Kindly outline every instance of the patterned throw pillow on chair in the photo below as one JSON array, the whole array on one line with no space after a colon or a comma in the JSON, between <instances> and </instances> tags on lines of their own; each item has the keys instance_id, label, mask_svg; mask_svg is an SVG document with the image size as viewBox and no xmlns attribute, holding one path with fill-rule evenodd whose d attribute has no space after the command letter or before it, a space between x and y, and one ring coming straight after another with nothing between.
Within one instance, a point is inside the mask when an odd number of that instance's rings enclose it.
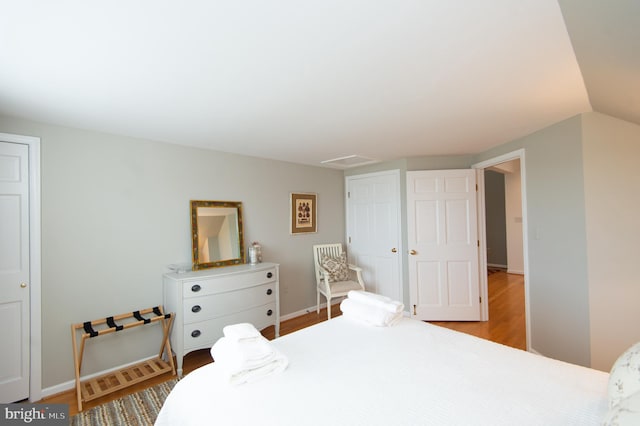
<instances>
[{"instance_id":1,"label":"patterned throw pillow on chair","mask_svg":"<svg viewBox=\"0 0 640 426\"><path fill-rule=\"evenodd\" d=\"M349 281L349 271L347 263L347 256L345 251L337 258L330 257L323 253L321 256L321 260L320 263L322 268L327 272L329 281L330 282Z\"/></svg>"}]
</instances>

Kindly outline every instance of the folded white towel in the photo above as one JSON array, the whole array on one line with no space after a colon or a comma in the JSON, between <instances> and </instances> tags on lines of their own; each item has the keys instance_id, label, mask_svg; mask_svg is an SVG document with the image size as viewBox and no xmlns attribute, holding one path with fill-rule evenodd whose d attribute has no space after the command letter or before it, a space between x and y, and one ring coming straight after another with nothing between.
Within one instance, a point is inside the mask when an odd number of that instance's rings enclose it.
<instances>
[{"instance_id":1,"label":"folded white towel","mask_svg":"<svg viewBox=\"0 0 640 426\"><path fill-rule=\"evenodd\" d=\"M250 329L246 324L239 324L238 327L230 326L223 331L229 333L218 340L212 347L210 351L215 363L228 379L230 384L236 385L256 381L269 375L284 371L288 365L288 359L273 347L269 341L260 334L256 336Z\"/></svg>"},{"instance_id":2,"label":"folded white towel","mask_svg":"<svg viewBox=\"0 0 640 426\"><path fill-rule=\"evenodd\" d=\"M395 325L401 319L403 315L402 311L394 313L380 307L360 302L351 298L347 298L341 302L340 308L342 312L343 316L355 319L369 325L381 327L387 327Z\"/></svg>"},{"instance_id":3,"label":"folded white towel","mask_svg":"<svg viewBox=\"0 0 640 426\"><path fill-rule=\"evenodd\" d=\"M237 323L239 324L228 325L223 328L223 335L231 340L239 341L241 340L258 339L262 337L261 333L257 330L253 324L247 323Z\"/></svg>"},{"instance_id":4,"label":"folded white towel","mask_svg":"<svg viewBox=\"0 0 640 426\"><path fill-rule=\"evenodd\" d=\"M357 291L353 290L348 292L348 298L361 303L367 304L384 309L392 313L402 312L404 310L404 306L401 302L392 300L391 298L373 293L364 291Z\"/></svg>"},{"instance_id":5,"label":"folded white towel","mask_svg":"<svg viewBox=\"0 0 640 426\"><path fill-rule=\"evenodd\" d=\"M278 351L275 351L274 358L270 361L254 368L247 368L238 370L232 368L227 365L223 364L222 367L224 373L228 378L230 385L238 385L257 381L271 375L277 374L282 372L288 367L288 359Z\"/></svg>"},{"instance_id":6,"label":"folded white towel","mask_svg":"<svg viewBox=\"0 0 640 426\"><path fill-rule=\"evenodd\" d=\"M212 347L210 352L215 362L228 365L232 368L237 370L255 368L261 366L270 361L275 357L275 351L266 338L260 336L260 338L249 340L242 340L238 341L225 337L220 338Z\"/></svg>"}]
</instances>

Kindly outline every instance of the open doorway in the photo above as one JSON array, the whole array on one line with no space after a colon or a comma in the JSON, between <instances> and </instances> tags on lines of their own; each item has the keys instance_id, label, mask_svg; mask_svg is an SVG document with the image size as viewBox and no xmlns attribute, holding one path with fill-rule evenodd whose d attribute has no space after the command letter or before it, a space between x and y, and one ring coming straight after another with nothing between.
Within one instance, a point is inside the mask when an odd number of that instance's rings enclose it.
<instances>
[{"instance_id":1,"label":"open doorway","mask_svg":"<svg viewBox=\"0 0 640 426\"><path fill-rule=\"evenodd\" d=\"M488 271L490 266L500 261L488 255L490 250L487 226L485 172L492 171L501 173L504 177L505 192L504 207L504 239L506 256L500 265L504 265L504 274L511 273L524 281L524 293L526 348L530 348L529 284L528 275L526 200L526 179L525 156L524 150L518 150L471 166L478 171L478 205L480 248L480 265L481 271ZM482 305L482 316L484 320L489 320L489 306L491 302L489 297L488 282L488 274L481 274L482 298L488 302Z\"/></svg>"},{"instance_id":2,"label":"open doorway","mask_svg":"<svg viewBox=\"0 0 640 426\"><path fill-rule=\"evenodd\" d=\"M509 161L484 169L485 193L486 255L488 272L504 270L509 273L524 275L523 242L520 159L514 159Z\"/></svg>"}]
</instances>

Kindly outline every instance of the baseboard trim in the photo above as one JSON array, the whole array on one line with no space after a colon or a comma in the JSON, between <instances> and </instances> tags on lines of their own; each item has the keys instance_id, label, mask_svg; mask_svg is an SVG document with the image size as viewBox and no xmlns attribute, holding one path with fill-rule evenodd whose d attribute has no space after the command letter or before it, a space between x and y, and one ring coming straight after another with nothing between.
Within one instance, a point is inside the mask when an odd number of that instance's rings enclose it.
<instances>
[{"instance_id":1,"label":"baseboard trim","mask_svg":"<svg viewBox=\"0 0 640 426\"><path fill-rule=\"evenodd\" d=\"M280 321L284 321L316 311L316 306L311 306L311 307L294 312L280 317ZM403 314L404 317L411 317L410 311L404 309ZM320 309L326 308L326 303L320 304ZM343 297L343 299L347 297ZM331 299L336 300L337 299Z\"/></svg>"},{"instance_id":2,"label":"baseboard trim","mask_svg":"<svg viewBox=\"0 0 640 426\"><path fill-rule=\"evenodd\" d=\"M533 348L529 348L528 352L530 352L537 355L541 356L545 356Z\"/></svg>"},{"instance_id":3,"label":"baseboard trim","mask_svg":"<svg viewBox=\"0 0 640 426\"><path fill-rule=\"evenodd\" d=\"M304 315L316 310L316 306L313 306L308 308L297 311L289 314L283 315L281 315L280 320L282 322L299 316ZM321 309L325 307L326 307L326 303L319 305Z\"/></svg>"},{"instance_id":4,"label":"baseboard trim","mask_svg":"<svg viewBox=\"0 0 640 426\"><path fill-rule=\"evenodd\" d=\"M495 268L506 269L508 268L508 265L499 264L487 263L487 267Z\"/></svg>"},{"instance_id":5,"label":"baseboard trim","mask_svg":"<svg viewBox=\"0 0 640 426\"><path fill-rule=\"evenodd\" d=\"M280 320L281 322L284 321L295 318L299 316L305 315L309 313L317 311L317 305L313 305L313 306L291 313L285 315L281 315ZM320 305L320 309L326 308L327 304L322 302ZM333 298L332 301L340 301L344 299L344 298ZM333 306L337 303L332 303Z\"/></svg>"},{"instance_id":6,"label":"baseboard trim","mask_svg":"<svg viewBox=\"0 0 640 426\"><path fill-rule=\"evenodd\" d=\"M524 275L524 271L509 269L507 269L507 273L512 274Z\"/></svg>"},{"instance_id":7,"label":"baseboard trim","mask_svg":"<svg viewBox=\"0 0 640 426\"><path fill-rule=\"evenodd\" d=\"M44 398L64 392L75 388L76 384L75 380L71 380L63 383L46 388L42 389L41 397ZM129 363L99 372L91 374L85 376L81 376L81 381L87 380L119 370L126 368L132 365L147 361L153 359L158 355L145 358Z\"/></svg>"}]
</instances>

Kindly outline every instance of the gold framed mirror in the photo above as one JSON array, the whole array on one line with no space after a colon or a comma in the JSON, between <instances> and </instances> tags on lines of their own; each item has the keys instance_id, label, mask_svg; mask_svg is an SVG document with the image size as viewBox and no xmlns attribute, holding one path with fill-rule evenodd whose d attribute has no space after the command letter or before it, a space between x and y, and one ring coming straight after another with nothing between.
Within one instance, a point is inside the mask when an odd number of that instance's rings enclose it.
<instances>
[{"instance_id":1,"label":"gold framed mirror","mask_svg":"<svg viewBox=\"0 0 640 426\"><path fill-rule=\"evenodd\" d=\"M226 266L245 263L243 234L242 203L230 201L211 201L191 200L192 255L193 263L193 270Z\"/></svg>"}]
</instances>

